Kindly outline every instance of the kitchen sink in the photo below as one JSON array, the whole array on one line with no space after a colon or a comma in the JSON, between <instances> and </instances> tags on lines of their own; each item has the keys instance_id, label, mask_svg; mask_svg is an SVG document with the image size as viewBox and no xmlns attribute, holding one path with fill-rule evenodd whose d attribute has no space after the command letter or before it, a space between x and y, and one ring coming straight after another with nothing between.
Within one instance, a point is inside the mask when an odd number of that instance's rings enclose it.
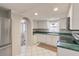
<instances>
[{"instance_id":1,"label":"kitchen sink","mask_svg":"<svg viewBox=\"0 0 79 59\"><path fill-rule=\"evenodd\" d=\"M72 35L74 38L74 42L77 44L79 44L79 33L72 33Z\"/></svg>"},{"instance_id":2,"label":"kitchen sink","mask_svg":"<svg viewBox=\"0 0 79 59\"><path fill-rule=\"evenodd\" d=\"M78 45L78 43L76 39L72 36L63 35L65 36L60 36L60 42L62 42L70 44L74 44Z\"/></svg>"}]
</instances>

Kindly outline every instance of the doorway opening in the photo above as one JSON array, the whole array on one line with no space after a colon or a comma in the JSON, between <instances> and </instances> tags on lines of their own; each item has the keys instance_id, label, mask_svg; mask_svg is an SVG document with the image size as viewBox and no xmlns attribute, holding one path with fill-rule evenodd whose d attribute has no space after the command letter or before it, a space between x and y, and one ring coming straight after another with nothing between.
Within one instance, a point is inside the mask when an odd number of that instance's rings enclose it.
<instances>
[{"instance_id":1,"label":"doorway opening","mask_svg":"<svg viewBox=\"0 0 79 59\"><path fill-rule=\"evenodd\" d=\"M21 19L21 54L22 56L26 55L26 51L27 43L27 20L23 19L22 21Z\"/></svg>"},{"instance_id":2,"label":"doorway opening","mask_svg":"<svg viewBox=\"0 0 79 59\"><path fill-rule=\"evenodd\" d=\"M20 27L21 25L21 40L20 44L21 50L20 49L21 53L20 51L21 55L22 56L26 56L28 53L28 48L31 44L31 40L32 32L31 23L30 19L29 19L26 17L24 17L21 21L20 25L21 23Z\"/></svg>"}]
</instances>

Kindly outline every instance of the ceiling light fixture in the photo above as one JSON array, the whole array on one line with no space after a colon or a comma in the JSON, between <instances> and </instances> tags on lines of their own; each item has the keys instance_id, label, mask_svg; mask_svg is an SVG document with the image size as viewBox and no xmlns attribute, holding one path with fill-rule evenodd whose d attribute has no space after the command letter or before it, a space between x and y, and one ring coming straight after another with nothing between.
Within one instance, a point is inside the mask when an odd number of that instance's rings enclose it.
<instances>
[{"instance_id":1,"label":"ceiling light fixture","mask_svg":"<svg viewBox=\"0 0 79 59\"><path fill-rule=\"evenodd\" d=\"M57 11L58 11L58 8L55 8L52 10Z\"/></svg>"},{"instance_id":2,"label":"ceiling light fixture","mask_svg":"<svg viewBox=\"0 0 79 59\"><path fill-rule=\"evenodd\" d=\"M34 15L38 15L38 13L34 13Z\"/></svg>"}]
</instances>

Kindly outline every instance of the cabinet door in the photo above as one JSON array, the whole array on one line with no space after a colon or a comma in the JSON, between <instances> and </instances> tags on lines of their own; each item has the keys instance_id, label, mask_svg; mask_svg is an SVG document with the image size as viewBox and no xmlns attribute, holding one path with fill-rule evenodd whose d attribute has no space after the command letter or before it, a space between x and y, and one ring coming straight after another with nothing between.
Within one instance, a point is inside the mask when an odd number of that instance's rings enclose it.
<instances>
[{"instance_id":1,"label":"cabinet door","mask_svg":"<svg viewBox=\"0 0 79 59\"><path fill-rule=\"evenodd\" d=\"M53 45L51 43L51 39L50 35L46 35L46 44Z\"/></svg>"},{"instance_id":2,"label":"cabinet door","mask_svg":"<svg viewBox=\"0 0 79 59\"><path fill-rule=\"evenodd\" d=\"M45 38L43 34L37 34L37 40L40 42L44 42L45 40Z\"/></svg>"},{"instance_id":3,"label":"cabinet door","mask_svg":"<svg viewBox=\"0 0 79 59\"><path fill-rule=\"evenodd\" d=\"M58 56L79 56L79 52L77 51L67 49L58 47L57 50L58 48Z\"/></svg>"},{"instance_id":4,"label":"cabinet door","mask_svg":"<svg viewBox=\"0 0 79 59\"><path fill-rule=\"evenodd\" d=\"M79 30L79 25L78 27L79 23L79 4L72 4L71 8L72 7L73 8L69 11L73 13L71 13L70 24L70 29L73 30Z\"/></svg>"},{"instance_id":5,"label":"cabinet door","mask_svg":"<svg viewBox=\"0 0 79 59\"><path fill-rule=\"evenodd\" d=\"M33 21L33 29L38 29L38 22L37 21Z\"/></svg>"},{"instance_id":6,"label":"cabinet door","mask_svg":"<svg viewBox=\"0 0 79 59\"><path fill-rule=\"evenodd\" d=\"M35 44L39 41L37 39L38 35L36 34L33 35L33 41L32 39L33 44Z\"/></svg>"},{"instance_id":7,"label":"cabinet door","mask_svg":"<svg viewBox=\"0 0 79 59\"><path fill-rule=\"evenodd\" d=\"M41 36L40 41L40 42L45 43L46 43L47 38L45 34L40 34L40 38Z\"/></svg>"},{"instance_id":8,"label":"cabinet door","mask_svg":"<svg viewBox=\"0 0 79 59\"><path fill-rule=\"evenodd\" d=\"M38 21L38 28L41 29L48 29L47 22L48 21Z\"/></svg>"},{"instance_id":9,"label":"cabinet door","mask_svg":"<svg viewBox=\"0 0 79 59\"><path fill-rule=\"evenodd\" d=\"M59 38L59 36L47 35L45 35L44 43L57 47L57 41Z\"/></svg>"},{"instance_id":10,"label":"cabinet door","mask_svg":"<svg viewBox=\"0 0 79 59\"><path fill-rule=\"evenodd\" d=\"M59 36L55 36L51 35L50 37L51 39L50 44L54 45L53 46L57 47L57 41L59 38Z\"/></svg>"},{"instance_id":11,"label":"cabinet door","mask_svg":"<svg viewBox=\"0 0 79 59\"><path fill-rule=\"evenodd\" d=\"M59 36L56 36L44 34L37 34L33 37L36 39L38 40L36 41L43 43L57 47L57 41L59 38Z\"/></svg>"}]
</instances>

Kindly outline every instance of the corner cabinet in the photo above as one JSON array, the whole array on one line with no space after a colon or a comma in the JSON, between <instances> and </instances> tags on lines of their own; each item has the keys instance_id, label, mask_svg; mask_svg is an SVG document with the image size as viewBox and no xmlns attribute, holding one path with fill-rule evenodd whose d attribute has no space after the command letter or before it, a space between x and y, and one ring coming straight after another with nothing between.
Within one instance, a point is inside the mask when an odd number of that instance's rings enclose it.
<instances>
[{"instance_id":1,"label":"corner cabinet","mask_svg":"<svg viewBox=\"0 0 79 59\"><path fill-rule=\"evenodd\" d=\"M68 15L69 18L70 16L70 30L79 30L79 25L78 27L79 23L79 4L74 4L76 3L72 4L71 4Z\"/></svg>"}]
</instances>

